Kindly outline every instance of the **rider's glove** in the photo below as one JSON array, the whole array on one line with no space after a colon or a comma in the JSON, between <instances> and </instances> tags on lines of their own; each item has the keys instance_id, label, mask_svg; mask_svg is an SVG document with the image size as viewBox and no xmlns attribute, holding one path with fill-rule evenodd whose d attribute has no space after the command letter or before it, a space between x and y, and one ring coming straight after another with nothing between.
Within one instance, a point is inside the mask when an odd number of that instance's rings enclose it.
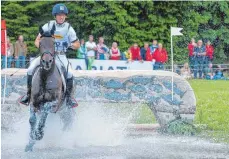
<instances>
[{"instance_id":1,"label":"rider's glove","mask_svg":"<svg viewBox=\"0 0 229 159\"><path fill-rule=\"evenodd\" d=\"M68 48L68 43L66 42L64 42L62 43L63 47Z\"/></svg>"}]
</instances>

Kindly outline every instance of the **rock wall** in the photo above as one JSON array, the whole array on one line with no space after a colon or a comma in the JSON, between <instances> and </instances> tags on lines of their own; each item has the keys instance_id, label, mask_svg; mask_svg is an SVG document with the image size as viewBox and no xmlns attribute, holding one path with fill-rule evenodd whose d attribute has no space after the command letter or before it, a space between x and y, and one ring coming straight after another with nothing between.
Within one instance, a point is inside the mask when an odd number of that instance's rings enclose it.
<instances>
[{"instance_id":1,"label":"rock wall","mask_svg":"<svg viewBox=\"0 0 229 159\"><path fill-rule=\"evenodd\" d=\"M193 91L188 82L175 73L164 71L126 71L123 70L119 71L74 71L75 91L74 96L78 101L91 102L113 102L134 103L139 102L146 103L150 108L161 126L163 126L170 121L179 117L189 122L193 123L196 105L196 99ZM9 75L16 71L15 69L2 70L1 83L2 81L1 96L3 97L5 74L7 75L6 100L15 101L26 92L26 70L21 70L13 76ZM174 97L172 101L172 74L174 78Z\"/></svg>"}]
</instances>

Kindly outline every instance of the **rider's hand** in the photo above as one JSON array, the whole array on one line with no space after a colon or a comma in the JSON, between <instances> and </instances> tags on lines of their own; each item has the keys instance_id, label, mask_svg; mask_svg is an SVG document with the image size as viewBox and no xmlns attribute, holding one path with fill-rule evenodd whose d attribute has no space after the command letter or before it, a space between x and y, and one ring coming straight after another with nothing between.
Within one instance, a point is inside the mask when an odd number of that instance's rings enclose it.
<instances>
[{"instance_id":1,"label":"rider's hand","mask_svg":"<svg viewBox=\"0 0 229 159\"><path fill-rule=\"evenodd\" d=\"M68 43L67 42L63 42L62 45L66 48L68 48Z\"/></svg>"}]
</instances>

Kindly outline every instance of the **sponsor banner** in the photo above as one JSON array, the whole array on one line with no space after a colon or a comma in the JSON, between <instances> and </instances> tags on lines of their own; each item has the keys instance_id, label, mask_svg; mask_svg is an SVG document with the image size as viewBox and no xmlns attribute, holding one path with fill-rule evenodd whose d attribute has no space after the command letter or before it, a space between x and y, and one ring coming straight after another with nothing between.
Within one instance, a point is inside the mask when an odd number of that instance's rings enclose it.
<instances>
[{"instance_id":1,"label":"sponsor banner","mask_svg":"<svg viewBox=\"0 0 229 159\"><path fill-rule=\"evenodd\" d=\"M92 69L95 70L151 70L153 69L152 62L144 61L146 62L141 63L138 61L131 62L127 63L126 61L116 60L95 60L93 64L92 65ZM73 70L86 70L86 64L84 59L69 59L69 61L71 64ZM33 58L30 58L30 60L33 60Z\"/></svg>"},{"instance_id":2,"label":"sponsor banner","mask_svg":"<svg viewBox=\"0 0 229 159\"><path fill-rule=\"evenodd\" d=\"M151 70L153 69L152 64L151 62L145 62L141 63L138 61L131 62L127 63L126 61L116 60L95 60L93 64L92 65L92 69L95 70ZM69 59L70 62L72 66L72 69L77 70L86 70L86 66L85 61L84 59Z\"/></svg>"}]
</instances>

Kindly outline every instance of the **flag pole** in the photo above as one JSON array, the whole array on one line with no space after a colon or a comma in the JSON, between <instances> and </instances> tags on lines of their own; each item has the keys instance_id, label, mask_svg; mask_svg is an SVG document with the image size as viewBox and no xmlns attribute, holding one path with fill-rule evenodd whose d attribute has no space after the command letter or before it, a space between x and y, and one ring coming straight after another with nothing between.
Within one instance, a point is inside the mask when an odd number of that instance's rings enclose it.
<instances>
[{"instance_id":1,"label":"flag pole","mask_svg":"<svg viewBox=\"0 0 229 159\"><path fill-rule=\"evenodd\" d=\"M172 102L174 98L173 95L174 87L173 89L174 78L173 71L174 73L173 66L173 48L172 35L172 26L171 28L171 32L170 30L171 34L171 60L172 74Z\"/></svg>"}]
</instances>

